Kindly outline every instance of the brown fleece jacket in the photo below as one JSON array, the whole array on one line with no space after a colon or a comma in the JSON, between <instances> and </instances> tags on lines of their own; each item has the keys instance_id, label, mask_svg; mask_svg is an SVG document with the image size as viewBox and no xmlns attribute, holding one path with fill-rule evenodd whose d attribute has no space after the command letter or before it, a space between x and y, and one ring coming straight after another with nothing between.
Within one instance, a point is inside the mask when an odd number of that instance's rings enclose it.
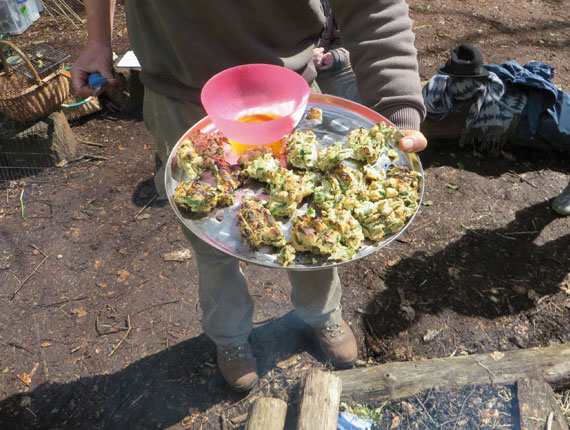
<instances>
[{"instance_id":1,"label":"brown fleece jacket","mask_svg":"<svg viewBox=\"0 0 570 430\"><path fill-rule=\"evenodd\" d=\"M326 20L319 0L128 0L127 5L127 18L132 47L142 67L141 78L144 84L157 93L177 99L186 98L198 103L201 87L214 74L226 68L247 63L268 63L284 66L300 73L311 83L317 74L312 61L312 52L318 41ZM420 120L425 115L411 21L408 15L408 7L404 0L329 0L341 32L343 43L349 52L363 103L377 111L402 128L419 129Z\"/></svg>"}]
</instances>

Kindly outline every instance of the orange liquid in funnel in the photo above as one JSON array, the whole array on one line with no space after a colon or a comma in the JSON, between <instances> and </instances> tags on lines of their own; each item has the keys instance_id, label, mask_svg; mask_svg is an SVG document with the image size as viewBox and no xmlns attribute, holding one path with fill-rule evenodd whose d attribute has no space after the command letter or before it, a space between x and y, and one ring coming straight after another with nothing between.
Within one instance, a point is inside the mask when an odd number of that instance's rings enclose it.
<instances>
[{"instance_id":1,"label":"orange liquid in funnel","mask_svg":"<svg viewBox=\"0 0 570 430\"><path fill-rule=\"evenodd\" d=\"M242 122L253 123L270 121L281 117L279 115L271 114L253 114L251 115L247 115L237 120L238 122ZM228 139L231 146L234 152L239 156L247 149L255 147L256 146L242 144L233 140ZM278 141L267 144L261 146L270 146L276 156L278 156L282 153L283 149L283 139Z\"/></svg>"}]
</instances>

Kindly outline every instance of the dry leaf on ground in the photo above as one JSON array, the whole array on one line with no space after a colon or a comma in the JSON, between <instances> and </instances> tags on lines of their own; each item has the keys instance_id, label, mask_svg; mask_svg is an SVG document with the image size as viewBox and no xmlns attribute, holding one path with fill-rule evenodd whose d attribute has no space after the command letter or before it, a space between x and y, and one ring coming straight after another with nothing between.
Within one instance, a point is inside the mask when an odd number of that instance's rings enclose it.
<instances>
[{"instance_id":1,"label":"dry leaf on ground","mask_svg":"<svg viewBox=\"0 0 570 430\"><path fill-rule=\"evenodd\" d=\"M192 252L188 249L181 249L183 250L175 251L163 254L163 260L166 261L184 261L188 260L192 258Z\"/></svg>"}]
</instances>

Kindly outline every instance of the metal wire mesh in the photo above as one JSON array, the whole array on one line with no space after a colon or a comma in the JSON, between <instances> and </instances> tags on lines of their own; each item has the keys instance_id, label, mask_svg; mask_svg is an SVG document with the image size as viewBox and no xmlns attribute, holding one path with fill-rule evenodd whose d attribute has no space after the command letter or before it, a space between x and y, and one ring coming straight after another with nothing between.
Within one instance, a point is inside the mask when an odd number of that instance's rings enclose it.
<instances>
[{"instance_id":1,"label":"metal wire mesh","mask_svg":"<svg viewBox=\"0 0 570 430\"><path fill-rule=\"evenodd\" d=\"M41 78L45 77L59 69L60 65L69 59L70 55L64 52L55 49L44 43L28 47L25 51L30 61L35 68ZM14 70L32 79L35 77L24 62L20 60L20 62L11 66Z\"/></svg>"},{"instance_id":2,"label":"metal wire mesh","mask_svg":"<svg viewBox=\"0 0 570 430\"><path fill-rule=\"evenodd\" d=\"M50 146L48 125L42 122L36 123L30 126L0 116L0 180L13 180L28 177L36 176L46 168L54 166L55 162Z\"/></svg>"}]
</instances>

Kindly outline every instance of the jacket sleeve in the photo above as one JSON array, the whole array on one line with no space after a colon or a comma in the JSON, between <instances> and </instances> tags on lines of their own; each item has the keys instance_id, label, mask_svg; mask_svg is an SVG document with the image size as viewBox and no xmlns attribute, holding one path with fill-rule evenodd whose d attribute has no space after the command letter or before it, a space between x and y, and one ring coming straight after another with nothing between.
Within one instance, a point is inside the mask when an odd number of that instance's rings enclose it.
<instances>
[{"instance_id":1,"label":"jacket sleeve","mask_svg":"<svg viewBox=\"0 0 570 430\"><path fill-rule=\"evenodd\" d=\"M349 51L342 46L342 43L339 34L339 32L336 28L333 33L333 37L329 49L333 56L335 61L332 70L337 70L341 69L346 66L350 63L350 56Z\"/></svg>"},{"instance_id":2,"label":"jacket sleeve","mask_svg":"<svg viewBox=\"0 0 570 430\"><path fill-rule=\"evenodd\" d=\"M349 53L345 48L340 47L335 49L329 49L328 53L329 51L333 55L334 61L333 66L328 70L333 71L339 70L341 69L350 63Z\"/></svg>"},{"instance_id":3,"label":"jacket sleeve","mask_svg":"<svg viewBox=\"0 0 570 430\"><path fill-rule=\"evenodd\" d=\"M358 89L364 104L372 108L401 128L419 130L420 122L425 116L425 109L422 96L416 49L414 45L415 39L412 29L412 23L405 0L329 0L342 36L343 45L350 53L350 60L356 76Z\"/></svg>"}]
</instances>

